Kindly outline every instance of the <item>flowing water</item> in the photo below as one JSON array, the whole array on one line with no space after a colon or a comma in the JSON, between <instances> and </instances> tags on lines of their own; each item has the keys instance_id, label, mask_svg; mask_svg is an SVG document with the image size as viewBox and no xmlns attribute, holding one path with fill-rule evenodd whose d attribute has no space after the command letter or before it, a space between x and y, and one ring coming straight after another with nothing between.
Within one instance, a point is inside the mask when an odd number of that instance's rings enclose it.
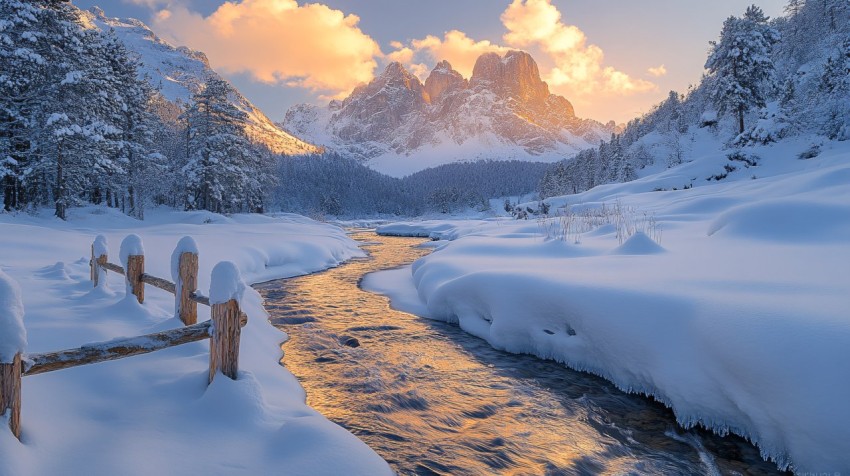
<instances>
[{"instance_id":1,"label":"flowing water","mask_svg":"<svg viewBox=\"0 0 850 476\"><path fill-rule=\"evenodd\" d=\"M371 257L316 274L257 285L264 297L271 321L290 335L281 361L300 381L307 392L307 403L360 438L377 452L400 474L509 475L640 474L776 474L776 466L762 461L756 448L736 436L721 438L707 432L677 428L672 412L650 399L621 392L603 379L532 357L501 352L452 325L421 318L390 309L387 298L362 291L357 284L364 274L410 263L428 251L414 246L424 240L377 236L370 232L357 232L353 238L364 241Z\"/></svg>"}]
</instances>

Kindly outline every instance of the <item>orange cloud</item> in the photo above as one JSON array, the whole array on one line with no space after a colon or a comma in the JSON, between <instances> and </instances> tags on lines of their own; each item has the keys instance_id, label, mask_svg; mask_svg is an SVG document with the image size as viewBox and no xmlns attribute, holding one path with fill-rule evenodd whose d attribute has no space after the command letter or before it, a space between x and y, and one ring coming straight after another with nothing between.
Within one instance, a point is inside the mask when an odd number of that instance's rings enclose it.
<instances>
[{"instance_id":1,"label":"orange cloud","mask_svg":"<svg viewBox=\"0 0 850 476\"><path fill-rule=\"evenodd\" d=\"M425 67L421 54L425 55L431 64L440 60L448 60L456 70L466 77L471 75L475 61L482 53L491 52L502 54L511 49L531 49L537 57L543 78L548 82L553 91L580 100L590 97L597 98L601 95L618 96L629 95L656 90L656 86L652 82L633 77L626 73L604 64L604 53L597 45L589 44L585 33L576 26L564 24L559 10L548 0L513 0L501 16L501 20L507 31L502 37L506 45L499 45L486 40L477 41L458 30L449 31L441 38L429 35L422 39L412 40L406 45L396 41L390 45L396 50L386 56L390 61L398 61L410 67L419 74Z\"/></svg>"},{"instance_id":2,"label":"orange cloud","mask_svg":"<svg viewBox=\"0 0 850 476\"><path fill-rule=\"evenodd\" d=\"M358 28L359 17L319 4L299 5L296 0L243 0L224 3L207 18L180 5L160 12L154 17L154 28L167 40L206 52L213 67L225 73L249 73L258 81L303 87L330 97L344 96L359 84L372 79L381 52L377 43Z\"/></svg>"},{"instance_id":3,"label":"orange cloud","mask_svg":"<svg viewBox=\"0 0 850 476\"><path fill-rule=\"evenodd\" d=\"M471 76L475 62L479 56L490 51L503 54L510 49L494 44L487 40L477 41L470 38L463 32L455 30L444 33L443 39L429 34L423 39L412 41L409 49L413 52L425 52L433 62L444 60L448 61L452 67L466 77Z\"/></svg>"},{"instance_id":4,"label":"orange cloud","mask_svg":"<svg viewBox=\"0 0 850 476\"><path fill-rule=\"evenodd\" d=\"M563 24L561 12L548 0L514 0L500 17L508 32L502 37L509 46L520 48L538 47L554 64L554 68L544 74L544 78L553 87L568 95L586 95L602 92L625 95L655 90L656 86L648 81L632 77L626 73L604 64L604 53L598 46L588 43L585 34L576 26Z\"/></svg>"},{"instance_id":5,"label":"orange cloud","mask_svg":"<svg viewBox=\"0 0 850 476\"><path fill-rule=\"evenodd\" d=\"M666 75L667 74L667 70L664 64L663 64L656 67L651 67L647 70L649 74L655 77L661 77Z\"/></svg>"}]
</instances>

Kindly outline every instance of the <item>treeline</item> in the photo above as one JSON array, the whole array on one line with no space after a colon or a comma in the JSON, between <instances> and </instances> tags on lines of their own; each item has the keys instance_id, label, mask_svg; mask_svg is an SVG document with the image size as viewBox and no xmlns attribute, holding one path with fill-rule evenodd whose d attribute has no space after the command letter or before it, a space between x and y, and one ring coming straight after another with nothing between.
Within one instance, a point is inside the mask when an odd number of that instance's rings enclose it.
<instances>
[{"instance_id":1,"label":"treeline","mask_svg":"<svg viewBox=\"0 0 850 476\"><path fill-rule=\"evenodd\" d=\"M139 75L140 61L130 54L112 31L105 32L85 26L79 9L61 0L0 0L0 187L3 197L5 211L52 206L57 217L65 219L68 207L85 203L106 204L143 219L145 207L157 204L221 212L262 211L265 195L275 176L275 156L248 141L243 126L248 117L227 99L234 92L229 84L213 76L184 104L168 102Z\"/></svg>"},{"instance_id":2,"label":"treeline","mask_svg":"<svg viewBox=\"0 0 850 476\"><path fill-rule=\"evenodd\" d=\"M732 16L725 21L718 41L712 43L705 65L707 72L698 86L692 87L684 95L673 91L649 113L628 123L624 131L594 149L582 151L574 158L555 163L545 174L537 190L544 197L582 192L599 184L634 180L637 171L649 164L662 160L670 168L687 160L684 136L695 128L708 128L729 138L728 143L733 146L770 143L792 135L807 133L819 134L831 140L850 140L850 3L846 0L790 0L785 9L786 15L770 20L759 7L749 6L741 17ZM662 145L650 151L643 138L655 133L654 143Z\"/></svg>"},{"instance_id":3,"label":"treeline","mask_svg":"<svg viewBox=\"0 0 850 476\"><path fill-rule=\"evenodd\" d=\"M543 163L519 161L485 161L450 164L424 170L401 179L389 177L366 167L355 160L331 153L318 156L288 157L281 159L279 185L272 205L283 210L301 213L347 217L385 215L417 216L426 213L451 213L471 208L483 211L489 209L489 198L522 195L533 191L549 165Z\"/></svg>"}]
</instances>

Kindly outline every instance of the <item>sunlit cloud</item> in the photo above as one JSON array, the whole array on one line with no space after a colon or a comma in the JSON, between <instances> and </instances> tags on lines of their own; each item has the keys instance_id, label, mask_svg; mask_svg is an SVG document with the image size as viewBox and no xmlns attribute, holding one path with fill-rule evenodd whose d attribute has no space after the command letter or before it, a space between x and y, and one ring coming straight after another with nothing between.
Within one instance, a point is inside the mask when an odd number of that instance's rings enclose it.
<instances>
[{"instance_id":1,"label":"sunlit cloud","mask_svg":"<svg viewBox=\"0 0 850 476\"><path fill-rule=\"evenodd\" d=\"M597 46L589 43L585 33L576 26L564 24L561 13L549 0L514 0L501 16L502 23L508 31L503 38L507 45L519 48L538 48L554 63L554 67L543 75L549 84L560 91L569 94L587 95L601 92L627 95L655 90L656 86L652 82L633 77L626 73L605 65L603 50Z\"/></svg>"},{"instance_id":2,"label":"sunlit cloud","mask_svg":"<svg viewBox=\"0 0 850 476\"><path fill-rule=\"evenodd\" d=\"M667 70L664 64L663 64L656 67L651 67L647 70L649 74L655 77L661 77L666 75L667 74Z\"/></svg>"},{"instance_id":3,"label":"sunlit cloud","mask_svg":"<svg viewBox=\"0 0 850 476\"><path fill-rule=\"evenodd\" d=\"M476 60L482 53L493 52L502 54L511 49L531 50L538 61L543 79L547 81L554 92L573 98L632 95L656 90L656 85L649 81L634 77L605 63L604 52L600 47L589 43L585 33L576 26L563 23L561 12L548 0L514 0L500 16L506 32L503 36L503 45L484 40L475 40L462 31L452 30L440 37L432 35L403 44L395 41L391 45L395 50L386 56L389 60L402 62L416 72L421 72L425 64L432 64L441 60L448 60L456 70L466 77L471 75ZM666 73L663 65L656 68L651 68L650 75L658 77Z\"/></svg>"},{"instance_id":4,"label":"sunlit cloud","mask_svg":"<svg viewBox=\"0 0 850 476\"><path fill-rule=\"evenodd\" d=\"M207 17L177 4L154 14L154 29L169 41L203 51L207 54L213 67L225 73L249 73L255 80L267 83L276 83L306 88L326 98L346 96L356 85L372 80L377 61L382 55L378 44L358 27L359 17L319 4L300 5L294 0L244 0L225 3Z\"/></svg>"},{"instance_id":5,"label":"sunlit cloud","mask_svg":"<svg viewBox=\"0 0 850 476\"><path fill-rule=\"evenodd\" d=\"M442 38L433 35L429 35L422 39L412 41L409 49L413 52L425 52L432 64L438 61L447 60L453 68L468 78L472 73L477 58L488 51L503 54L510 49L494 44L487 40L475 41L459 30L453 30L445 33Z\"/></svg>"}]
</instances>

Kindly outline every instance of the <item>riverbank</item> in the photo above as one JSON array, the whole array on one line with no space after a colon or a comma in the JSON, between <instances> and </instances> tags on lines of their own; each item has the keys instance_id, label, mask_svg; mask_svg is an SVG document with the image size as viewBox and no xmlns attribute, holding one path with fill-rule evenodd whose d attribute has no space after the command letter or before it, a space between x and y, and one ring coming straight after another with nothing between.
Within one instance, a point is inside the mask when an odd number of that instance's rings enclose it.
<instances>
[{"instance_id":1,"label":"riverbank","mask_svg":"<svg viewBox=\"0 0 850 476\"><path fill-rule=\"evenodd\" d=\"M396 306L426 317L452 322L500 349L552 359L605 377L623 390L651 395L672 408L682 427L701 425L718 432L740 434L757 443L764 457L799 472L849 472L850 464L850 408L845 404L850 382L850 324L846 317L850 302L850 147L842 143L807 162L768 148L757 171L760 179L709 183L683 190L656 191L664 181L687 180L688 166L634 182L601 186L585 193L548 200L559 218L519 220L406 222L379 227L380 233L449 239L435 253L416 262L405 280L397 274L376 275L364 285L390 296ZM692 166L707 167L705 160Z\"/></svg>"},{"instance_id":2,"label":"riverbank","mask_svg":"<svg viewBox=\"0 0 850 476\"><path fill-rule=\"evenodd\" d=\"M530 356L501 352L452 325L389 309L387 298L362 290L359 285L375 276L372 272L408 264L427 253L434 242L417 239L379 236L363 231L350 236L363 242L370 259L352 261L342 266L319 273L258 285L273 323L291 335L284 347L284 363L306 389L308 404L358 436L389 462L399 474L446 474L457 475L508 474L741 474L766 475L778 474L775 465L762 461L756 448L738 437L721 438L703 431L678 431L672 412L649 399L621 392L603 379ZM386 274L393 279L411 279L402 267Z\"/></svg>"},{"instance_id":3,"label":"riverbank","mask_svg":"<svg viewBox=\"0 0 850 476\"><path fill-rule=\"evenodd\" d=\"M207 388L208 343L193 343L146 355L23 378L23 431L21 443L8 432L0 430L0 474L19 475L62 474L276 474L390 474L389 466L365 444L306 405L304 391L291 373L276 363L281 354L279 344L288 337L268 323L259 294L249 288L242 302L250 321L242 331L239 380L217 379ZM193 236L200 250L199 290L208 291L211 267L223 260L233 261L249 283L310 273L331 267L364 253L341 229L294 215L275 216L237 215L229 217L203 212L152 211L143 223L102 207L73 209L67 223L48 216L0 214L0 268L21 284L29 352L53 351L121 337L139 335L182 326L174 315L173 296L149 287L143 306L124 298L124 278L109 272L106 288L92 289L88 265L91 243L98 233L107 236L111 259L117 259L120 242L130 232L142 236L148 273L169 278L171 253L181 236ZM208 309L200 308L199 320L208 319Z\"/></svg>"}]
</instances>

